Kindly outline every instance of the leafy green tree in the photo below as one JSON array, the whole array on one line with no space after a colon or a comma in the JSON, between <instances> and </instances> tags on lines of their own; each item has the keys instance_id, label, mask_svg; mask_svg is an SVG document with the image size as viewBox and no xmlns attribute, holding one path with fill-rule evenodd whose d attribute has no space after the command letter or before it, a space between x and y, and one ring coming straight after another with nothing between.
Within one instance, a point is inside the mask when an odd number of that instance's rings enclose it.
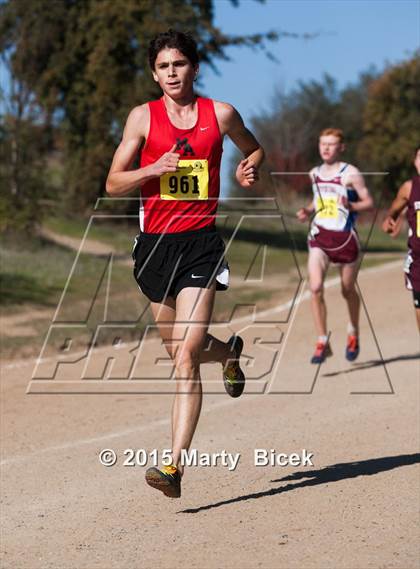
<instances>
[{"instance_id":1,"label":"leafy green tree","mask_svg":"<svg viewBox=\"0 0 420 569\"><path fill-rule=\"evenodd\" d=\"M273 32L248 36L225 36L214 24L214 0L208 0L54 0L9 0L0 4L0 51L10 54L12 73L25 88L34 95L49 127L59 129L64 143L65 186L57 198L66 204L66 210L81 211L91 206L104 191L104 183L114 149L120 137L125 118L132 107L159 95L159 90L148 69L147 52L150 39L156 34L169 28L189 30L198 40L202 61L213 66L218 58L226 58L226 48L230 45L261 46L264 50L266 40L276 40L281 34Z\"/></svg>"},{"instance_id":2,"label":"leafy green tree","mask_svg":"<svg viewBox=\"0 0 420 569\"><path fill-rule=\"evenodd\" d=\"M285 201L294 201L299 193L310 189L307 175L288 176L292 172L306 172L320 160L318 152L318 139L320 131L328 127L342 128L346 138L346 147L345 159L350 162L356 161L357 147L360 141L362 129L363 111L367 100L368 88L374 77L374 69L361 75L357 83L340 90L332 76L326 75L320 80L300 82L296 88L287 94L277 90L272 99L272 108L270 112L254 118L252 122L258 139L266 150L267 159L263 167L259 186L249 195L273 195L273 179L269 172L282 172L286 175L275 176L276 186L281 192ZM234 195L243 196L243 191L239 190L233 181L232 191Z\"/></svg>"},{"instance_id":3,"label":"leafy green tree","mask_svg":"<svg viewBox=\"0 0 420 569\"><path fill-rule=\"evenodd\" d=\"M1 106L0 129L0 232L11 230L19 231L33 227L40 219L39 201L48 195L49 186L44 179L48 141L47 132L40 114L40 109L30 91L22 82L12 78L9 86L10 92L7 97L0 87L0 102ZM9 61L6 55L3 59L3 65L8 65Z\"/></svg>"},{"instance_id":4,"label":"leafy green tree","mask_svg":"<svg viewBox=\"0 0 420 569\"><path fill-rule=\"evenodd\" d=\"M363 128L364 136L358 148L358 154L360 158L368 161L368 167L373 170L389 171L389 175L381 185L394 193L399 185L413 174L412 162L415 148L420 144L420 55L417 53L409 60L389 68L371 84L363 119ZM378 186L380 181L375 181Z\"/></svg>"}]
</instances>

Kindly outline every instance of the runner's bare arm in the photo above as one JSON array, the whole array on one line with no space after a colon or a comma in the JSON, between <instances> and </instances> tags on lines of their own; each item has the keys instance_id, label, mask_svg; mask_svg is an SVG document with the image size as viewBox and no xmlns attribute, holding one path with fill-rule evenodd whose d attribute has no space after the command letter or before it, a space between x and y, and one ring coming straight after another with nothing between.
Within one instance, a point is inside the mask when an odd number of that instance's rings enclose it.
<instances>
[{"instance_id":1,"label":"runner's bare arm","mask_svg":"<svg viewBox=\"0 0 420 569\"><path fill-rule=\"evenodd\" d=\"M348 173L344 178L344 182L346 186L350 186L358 193L359 201L355 202L347 202L346 207L351 211L357 212L366 211L373 209L374 205L373 199L367 187L363 176L357 168L351 165L350 164Z\"/></svg>"},{"instance_id":2,"label":"runner's bare arm","mask_svg":"<svg viewBox=\"0 0 420 569\"><path fill-rule=\"evenodd\" d=\"M239 164L236 171L236 178L239 184L243 187L251 187L258 179L258 170L264 159L264 151L252 133L245 126L241 116L235 108L229 104L215 101L215 111L222 137L227 134L232 141L241 151L245 157Z\"/></svg>"},{"instance_id":3,"label":"runner's bare arm","mask_svg":"<svg viewBox=\"0 0 420 569\"><path fill-rule=\"evenodd\" d=\"M130 113L125 126L122 140L115 153L106 183L106 190L109 195L116 197L122 196L129 193L151 179L168 172L175 172L180 154L174 153L175 145L165 153L162 156L157 162L143 168L131 169L134 160L145 140L147 136L150 120L148 105L143 105L133 109Z\"/></svg>"},{"instance_id":4,"label":"runner's bare arm","mask_svg":"<svg viewBox=\"0 0 420 569\"><path fill-rule=\"evenodd\" d=\"M413 181L409 180L402 184L394 200L391 205L387 215L382 224L382 228L384 232L389 233L393 237L397 236L401 228L403 216L402 215L408 203L410 196Z\"/></svg>"},{"instance_id":5,"label":"runner's bare arm","mask_svg":"<svg viewBox=\"0 0 420 569\"><path fill-rule=\"evenodd\" d=\"M301 208L296 212L296 216L299 221L303 223L309 219L315 208L313 200L308 205L308 206ZM314 168L309 172L309 176L312 183L314 183L315 177L314 179L315 173L315 168Z\"/></svg>"}]
</instances>

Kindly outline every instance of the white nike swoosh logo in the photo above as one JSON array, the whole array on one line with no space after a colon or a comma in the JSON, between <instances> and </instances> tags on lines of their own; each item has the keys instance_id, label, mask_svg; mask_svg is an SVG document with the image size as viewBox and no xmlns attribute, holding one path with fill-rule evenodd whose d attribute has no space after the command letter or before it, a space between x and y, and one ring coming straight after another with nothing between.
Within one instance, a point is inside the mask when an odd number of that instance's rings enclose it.
<instances>
[{"instance_id":1,"label":"white nike swoosh logo","mask_svg":"<svg viewBox=\"0 0 420 569\"><path fill-rule=\"evenodd\" d=\"M196 275L192 274L191 277L192 278L204 278L204 276Z\"/></svg>"},{"instance_id":2,"label":"white nike swoosh logo","mask_svg":"<svg viewBox=\"0 0 420 569\"><path fill-rule=\"evenodd\" d=\"M208 125L207 127L200 127L201 132L202 131L206 131L205 130L209 129Z\"/></svg>"}]
</instances>

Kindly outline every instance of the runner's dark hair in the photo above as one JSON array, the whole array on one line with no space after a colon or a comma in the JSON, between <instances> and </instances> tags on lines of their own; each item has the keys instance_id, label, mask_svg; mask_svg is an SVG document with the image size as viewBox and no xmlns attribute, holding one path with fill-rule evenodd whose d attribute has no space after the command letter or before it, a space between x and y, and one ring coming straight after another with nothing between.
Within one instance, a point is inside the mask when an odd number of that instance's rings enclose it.
<instances>
[{"instance_id":1,"label":"runner's dark hair","mask_svg":"<svg viewBox=\"0 0 420 569\"><path fill-rule=\"evenodd\" d=\"M194 67L199 63L199 57L196 43L192 36L187 32L182 32L171 29L166 30L168 31L159 34L150 41L148 55L150 68L154 70L157 57L160 51L165 48L171 48L178 49L184 56L188 58L191 63Z\"/></svg>"}]
</instances>

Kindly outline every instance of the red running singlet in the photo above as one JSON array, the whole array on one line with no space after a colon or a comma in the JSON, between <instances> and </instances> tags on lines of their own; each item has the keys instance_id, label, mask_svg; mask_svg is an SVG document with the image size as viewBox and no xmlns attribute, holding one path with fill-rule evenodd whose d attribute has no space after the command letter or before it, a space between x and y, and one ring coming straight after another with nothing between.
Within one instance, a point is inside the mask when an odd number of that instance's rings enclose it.
<instances>
[{"instance_id":1,"label":"red running singlet","mask_svg":"<svg viewBox=\"0 0 420 569\"><path fill-rule=\"evenodd\" d=\"M175 152L179 152L180 158L177 172L167 174L149 181L142 186L139 216L141 231L147 233L175 233L200 229L214 224L220 189L220 165L222 153L222 140L212 99L197 97L197 112L198 116L195 126L189 129L178 129L171 123L167 113L163 98L148 103L150 112L150 128L148 137L141 152L140 167L145 167L155 162L176 143Z\"/></svg>"}]
</instances>

